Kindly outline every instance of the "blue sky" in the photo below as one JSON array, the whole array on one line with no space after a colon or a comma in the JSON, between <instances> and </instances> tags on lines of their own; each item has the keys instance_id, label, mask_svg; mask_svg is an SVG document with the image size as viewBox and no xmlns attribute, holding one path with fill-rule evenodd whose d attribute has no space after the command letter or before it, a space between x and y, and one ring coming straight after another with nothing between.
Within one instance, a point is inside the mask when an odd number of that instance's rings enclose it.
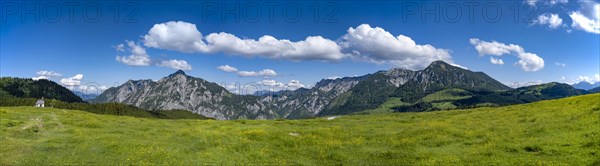
<instances>
[{"instance_id":1,"label":"blue sky","mask_svg":"<svg viewBox=\"0 0 600 166\"><path fill-rule=\"evenodd\" d=\"M597 1L555 0L541 1L530 0L526 1L432 1L421 2L299 1L267 1L191 2L187 1L115 2L66 1L62 2L0 2L2 18L0 26L0 76L35 78L42 76L74 89L86 89L85 85L116 86L128 80L147 79L157 80L179 69L184 69L187 74L214 82L230 84L259 82L265 85L288 85L292 87L307 87L324 78L362 75L396 67L420 70L434 60L442 60L476 71L482 71L503 83L550 82L554 81L572 83L580 81L597 82L600 68L600 6Z\"/></svg>"}]
</instances>

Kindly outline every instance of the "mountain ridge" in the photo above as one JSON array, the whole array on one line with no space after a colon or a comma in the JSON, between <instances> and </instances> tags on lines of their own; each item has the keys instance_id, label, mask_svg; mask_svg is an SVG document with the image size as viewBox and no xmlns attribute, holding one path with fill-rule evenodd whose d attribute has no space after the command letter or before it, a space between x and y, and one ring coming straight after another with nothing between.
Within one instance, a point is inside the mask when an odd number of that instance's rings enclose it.
<instances>
[{"instance_id":1,"label":"mountain ridge","mask_svg":"<svg viewBox=\"0 0 600 166\"><path fill-rule=\"evenodd\" d=\"M457 89L467 91L463 93L449 93L449 95L464 95L455 97L451 100L431 100L438 101L451 102L449 108L475 106L479 100L474 100L461 103L455 100L484 96L501 92L515 90L501 83L482 72L475 72L440 61L434 61L425 69L416 71L399 68L394 68L360 76L331 79L323 79L318 82L311 89L302 88L292 91L284 91L280 93L267 95L240 95L232 93L218 84L187 75L183 71L179 70L155 82L151 80L129 80L121 86L110 88L96 98L92 102L120 102L151 110L156 109L166 110L173 109L185 109L208 117L220 119L268 119L283 118L294 119L318 116L349 114L379 107L383 103L392 98L399 99L403 102L417 104L423 102L425 97L431 94L448 89ZM568 96L572 94L579 94L567 89L557 96ZM523 100L529 102L549 98L550 97L532 97L531 101ZM522 100L511 100L506 103L522 103Z\"/></svg>"},{"instance_id":2,"label":"mountain ridge","mask_svg":"<svg viewBox=\"0 0 600 166\"><path fill-rule=\"evenodd\" d=\"M593 84L586 81L583 81L570 85L573 86L573 87L578 89L589 90L600 87L600 82L596 82Z\"/></svg>"}]
</instances>

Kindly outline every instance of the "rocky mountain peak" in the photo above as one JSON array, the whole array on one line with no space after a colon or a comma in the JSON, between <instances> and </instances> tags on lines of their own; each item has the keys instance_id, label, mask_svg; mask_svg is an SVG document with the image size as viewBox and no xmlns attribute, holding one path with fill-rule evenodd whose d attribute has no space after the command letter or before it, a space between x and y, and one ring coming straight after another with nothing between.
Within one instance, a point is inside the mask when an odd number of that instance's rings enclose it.
<instances>
[{"instance_id":1,"label":"rocky mountain peak","mask_svg":"<svg viewBox=\"0 0 600 166\"><path fill-rule=\"evenodd\" d=\"M178 70L172 74L171 74L167 77L177 76L178 75L182 75L187 76L185 72L181 70Z\"/></svg>"},{"instance_id":2,"label":"rocky mountain peak","mask_svg":"<svg viewBox=\"0 0 600 166\"><path fill-rule=\"evenodd\" d=\"M168 82L172 81L179 82L186 82L190 76L186 75L186 73L184 71L180 70L177 71L171 74L166 77L161 78L159 81L159 82L163 82L167 81Z\"/></svg>"},{"instance_id":3,"label":"rocky mountain peak","mask_svg":"<svg viewBox=\"0 0 600 166\"><path fill-rule=\"evenodd\" d=\"M443 61L439 60L433 62L425 69L444 69L444 70L450 67L456 67L454 66L453 66ZM457 66L456 68L458 68Z\"/></svg>"}]
</instances>

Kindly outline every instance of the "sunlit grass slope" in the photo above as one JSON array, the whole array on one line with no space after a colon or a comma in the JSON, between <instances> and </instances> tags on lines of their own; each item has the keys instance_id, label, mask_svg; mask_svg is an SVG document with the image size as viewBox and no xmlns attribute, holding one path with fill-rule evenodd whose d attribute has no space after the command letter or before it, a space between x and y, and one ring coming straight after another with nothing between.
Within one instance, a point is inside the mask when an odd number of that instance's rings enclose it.
<instances>
[{"instance_id":1,"label":"sunlit grass slope","mask_svg":"<svg viewBox=\"0 0 600 166\"><path fill-rule=\"evenodd\" d=\"M0 107L0 165L41 165L72 164L111 165L122 164L141 165L148 164L165 165L224 164L228 165L244 163L279 165L283 164L328 165L340 164L351 165L453 165L457 164L482 165L600 165L600 94L588 95L505 107L414 113L396 113L340 116L335 119L281 120L262 121L258 120L221 121L211 120L164 120L93 114L81 111L25 107Z\"/></svg>"}]
</instances>

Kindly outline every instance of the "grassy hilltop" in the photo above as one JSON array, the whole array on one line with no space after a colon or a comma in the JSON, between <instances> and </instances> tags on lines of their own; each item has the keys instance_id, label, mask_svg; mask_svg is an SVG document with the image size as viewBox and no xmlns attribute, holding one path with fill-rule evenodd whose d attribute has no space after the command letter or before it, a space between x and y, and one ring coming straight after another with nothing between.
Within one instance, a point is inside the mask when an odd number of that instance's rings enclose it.
<instances>
[{"instance_id":1,"label":"grassy hilltop","mask_svg":"<svg viewBox=\"0 0 600 166\"><path fill-rule=\"evenodd\" d=\"M355 165L433 165L437 164L506 165L600 165L600 98L600 94L587 95L504 107L413 113L392 113L339 116L331 121L324 118L300 120L242 120L228 121L206 120L176 120L154 119L94 114L81 111L46 108L20 107L0 107L0 165L69 165L91 164L96 165L113 165L117 164L140 165L238 164L242 163L271 164L332 165L336 164Z\"/></svg>"}]
</instances>

